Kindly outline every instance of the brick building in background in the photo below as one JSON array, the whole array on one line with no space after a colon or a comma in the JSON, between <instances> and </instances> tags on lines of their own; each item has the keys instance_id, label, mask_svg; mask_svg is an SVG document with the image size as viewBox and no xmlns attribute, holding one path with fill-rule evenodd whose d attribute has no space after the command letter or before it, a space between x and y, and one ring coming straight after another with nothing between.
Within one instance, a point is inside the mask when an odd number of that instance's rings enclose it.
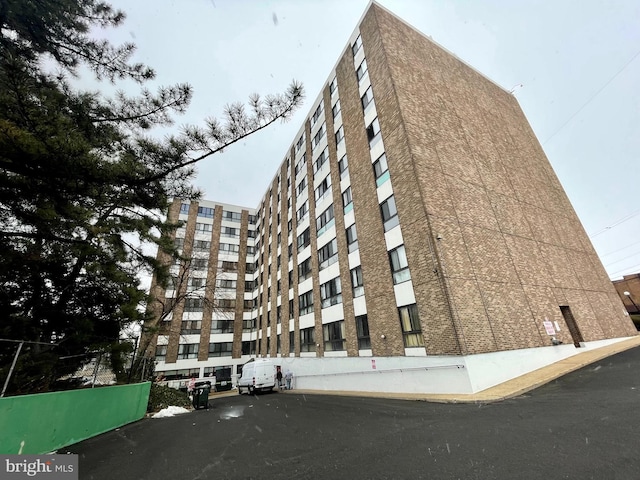
<instances>
[{"instance_id":1,"label":"brick building in background","mask_svg":"<svg viewBox=\"0 0 640 480\"><path fill-rule=\"evenodd\" d=\"M371 359L405 358L411 366L432 356L442 359L551 346L551 335L572 348L594 341L632 336L637 333L515 97L374 2L365 13L313 107L256 209L207 202L188 204L175 200L169 218L187 221L175 236L185 253L194 257L183 291L193 296L174 310L157 339L157 369L171 378L209 374L215 369L233 373L254 354L290 359L367 357ZM327 370L299 361L297 373ZM352 366L332 360L333 370ZM162 298L176 294L157 291Z\"/></svg>"},{"instance_id":2,"label":"brick building in background","mask_svg":"<svg viewBox=\"0 0 640 480\"><path fill-rule=\"evenodd\" d=\"M639 318L635 322L638 327L640 327L640 273L635 273L637 274L624 275L622 280L613 281L613 284L627 311L631 315Z\"/></svg>"}]
</instances>

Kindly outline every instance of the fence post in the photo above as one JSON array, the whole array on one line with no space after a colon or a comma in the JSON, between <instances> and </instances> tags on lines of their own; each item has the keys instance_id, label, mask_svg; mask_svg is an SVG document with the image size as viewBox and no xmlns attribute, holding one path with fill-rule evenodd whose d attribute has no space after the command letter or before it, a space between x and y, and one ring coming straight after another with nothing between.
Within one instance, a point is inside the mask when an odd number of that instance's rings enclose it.
<instances>
[{"instance_id":1,"label":"fence post","mask_svg":"<svg viewBox=\"0 0 640 480\"><path fill-rule=\"evenodd\" d=\"M94 370L92 386L90 387L94 389L96 380L99 367L101 362L102 354L103 353L99 353L98 356Z\"/></svg>"},{"instance_id":2,"label":"fence post","mask_svg":"<svg viewBox=\"0 0 640 480\"><path fill-rule=\"evenodd\" d=\"M24 342L20 342L17 351L15 355L11 366L7 377L2 390L0 397L4 397L7 388L14 369L19 355L23 346Z\"/></svg>"}]
</instances>

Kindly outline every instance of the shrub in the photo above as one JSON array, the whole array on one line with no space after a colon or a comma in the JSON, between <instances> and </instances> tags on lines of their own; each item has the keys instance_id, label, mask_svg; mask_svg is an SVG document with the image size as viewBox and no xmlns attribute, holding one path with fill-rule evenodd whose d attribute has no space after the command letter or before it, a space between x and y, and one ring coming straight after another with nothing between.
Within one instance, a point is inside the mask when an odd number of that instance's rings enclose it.
<instances>
[{"instance_id":1,"label":"shrub","mask_svg":"<svg viewBox=\"0 0 640 480\"><path fill-rule=\"evenodd\" d=\"M177 406L187 408L191 408L192 405L186 393L169 387L155 384L152 384L147 409L148 412L155 412L163 409L169 406Z\"/></svg>"}]
</instances>

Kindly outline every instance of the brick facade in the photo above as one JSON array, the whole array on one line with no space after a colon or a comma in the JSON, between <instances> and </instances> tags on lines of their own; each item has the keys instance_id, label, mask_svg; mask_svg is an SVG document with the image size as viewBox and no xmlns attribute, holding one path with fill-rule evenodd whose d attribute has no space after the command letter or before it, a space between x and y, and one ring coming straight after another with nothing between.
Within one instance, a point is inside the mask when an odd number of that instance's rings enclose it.
<instances>
[{"instance_id":1,"label":"brick facade","mask_svg":"<svg viewBox=\"0 0 640 480\"><path fill-rule=\"evenodd\" d=\"M242 211L232 356L238 365L249 358L241 352L242 343L257 338L259 356L302 356L299 300L301 288L313 291L313 325L316 346L305 346L307 356L349 356L464 355L551 345L544 321L558 326L555 337L567 344L637 334L553 170L515 98L504 90L374 2L365 14L274 177L259 207ZM321 284L329 279L320 264L317 250L335 237L337 245L337 273L341 286L341 307L321 307ZM329 167L322 167L322 177L331 179L334 222L319 237L316 221L330 203L323 196L316 207L315 189L322 180L313 166L326 142L317 132L325 128ZM344 321L344 349L325 353L324 325ZM408 263L408 277L396 278L390 254L402 246ZM370 348L359 348L355 316L367 313ZM217 268L221 210L216 205L210 268ZM393 195L399 225L385 227L381 205ZM199 360L208 361L209 326L211 318L203 320ZM351 270L361 267L365 296L353 297ZM345 230L356 219L358 254L348 252ZM191 247L195 223L194 202L186 219L185 254ZM298 265L310 249L311 281L299 282ZM169 337L166 364L175 364L179 338L174 332ZM389 166L384 178L371 165L382 152ZM298 249L297 238L309 224L310 246ZM248 316L257 320L256 332L242 330L242 319ZM353 204L347 214L341 199L349 187ZM242 302L247 295L258 300L249 314ZM258 281L253 294L245 294L244 281ZM344 152L349 163L343 177L338 166ZM409 326L398 310L416 312ZM182 311L176 308L171 331L178 327ZM306 200L309 211L298 220L296 213ZM245 263L258 266L255 275L244 271ZM381 137L372 143L376 117ZM255 239L246 237L248 228L258 231ZM337 130L344 132L344 139L335 139ZM365 92L372 92L372 102L367 103ZM357 38L363 47L351 49ZM293 349L289 347L290 330L293 334ZM302 177L307 184L298 190Z\"/></svg>"}]
</instances>

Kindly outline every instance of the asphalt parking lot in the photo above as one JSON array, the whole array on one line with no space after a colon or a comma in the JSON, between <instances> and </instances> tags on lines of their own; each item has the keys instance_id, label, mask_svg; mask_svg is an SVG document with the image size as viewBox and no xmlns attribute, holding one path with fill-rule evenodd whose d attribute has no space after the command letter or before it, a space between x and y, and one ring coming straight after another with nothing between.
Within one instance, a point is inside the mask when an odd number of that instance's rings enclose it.
<instances>
[{"instance_id":1,"label":"asphalt parking lot","mask_svg":"<svg viewBox=\"0 0 640 480\"><path fill-rule=\"evenodd\" d=\"M294 479L598 479L640 479L640 458L637 439L640 426L640 348L635 348L597 362L522 396L490 404L446 404L373 398L299 394L295 392L220 397L211 400L211 408L167 419L147 419L69 447L65 451L79 453L80 479Z\"/></svg>"}]
</instances>

